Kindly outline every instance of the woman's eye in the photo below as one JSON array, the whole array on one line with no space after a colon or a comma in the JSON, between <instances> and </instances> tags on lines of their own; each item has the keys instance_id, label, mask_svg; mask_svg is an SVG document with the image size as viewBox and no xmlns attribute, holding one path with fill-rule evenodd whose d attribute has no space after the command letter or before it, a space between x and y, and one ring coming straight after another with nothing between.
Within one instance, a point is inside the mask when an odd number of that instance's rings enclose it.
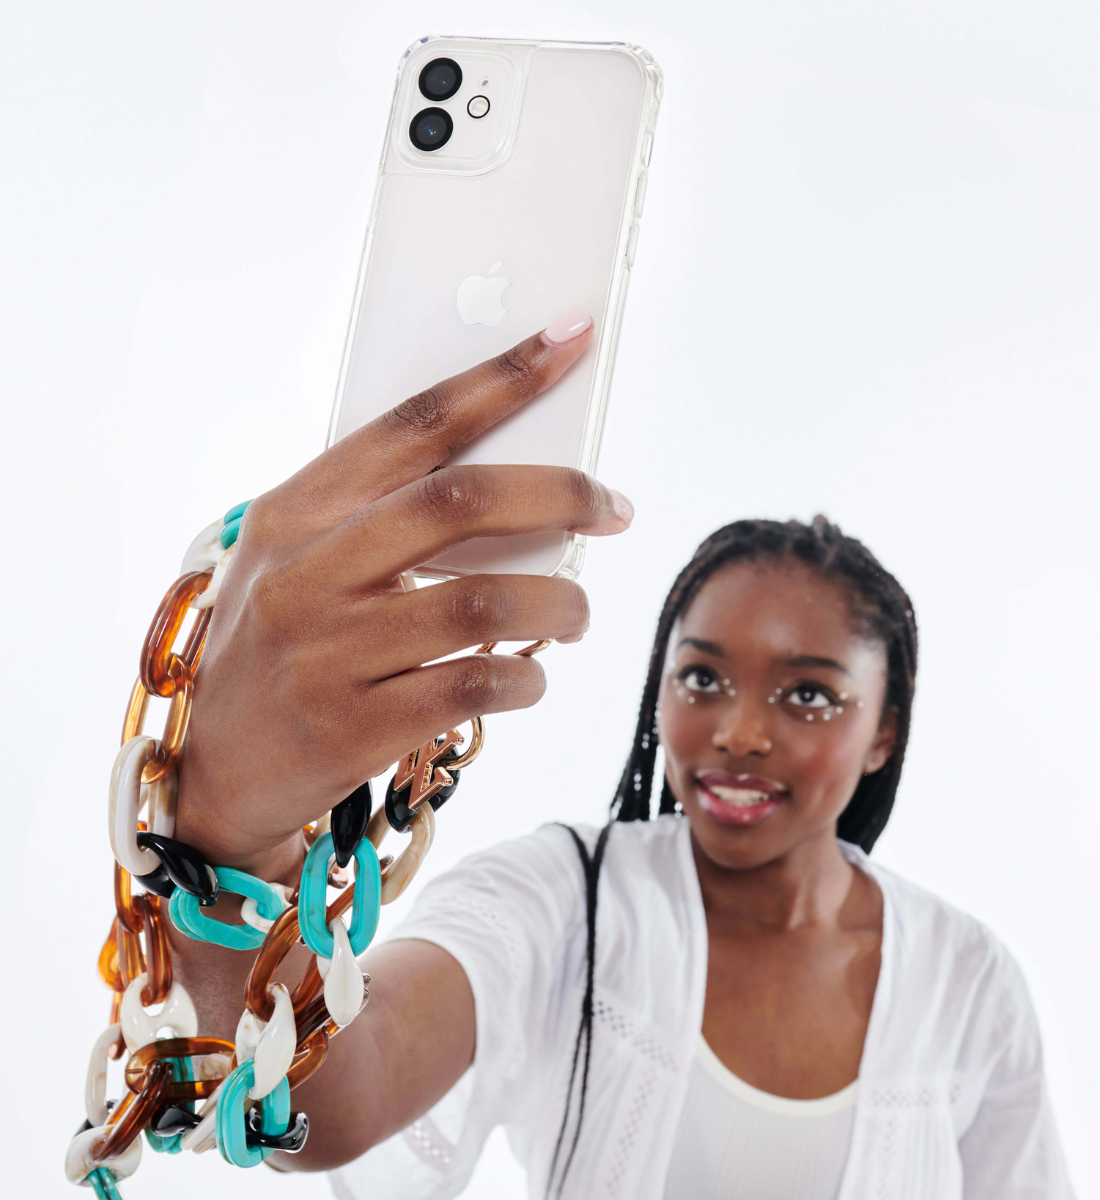
<instances>
[{"instance_id":1,"label":"woman's eye","mask_svg":"<svg viewBox=\"0 0 1100 1200\"><path fill-rule=\"evenodd\" d=\"M808 708L827 708L835 702L820 686L811 684L800 684L793 688L787 695L787 702L797 707Z\"/></svg>"},{"instance_id":2,"label":"woman's eye","mask_svg":"<svg viewBox=\"0 0 1100 1200\"><path fill-rule=\"evenodd\" d=\"M689 691L709 693L716 693L721 691L717 675L712 670L702 667L694 667L689 669L680 676L683 684Z\"/></svg>"}]
</instances>

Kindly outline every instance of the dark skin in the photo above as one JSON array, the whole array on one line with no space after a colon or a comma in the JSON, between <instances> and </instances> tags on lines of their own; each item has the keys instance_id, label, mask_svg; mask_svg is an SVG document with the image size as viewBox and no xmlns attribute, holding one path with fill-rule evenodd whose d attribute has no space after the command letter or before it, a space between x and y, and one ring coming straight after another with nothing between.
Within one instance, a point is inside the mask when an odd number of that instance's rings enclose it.
<instances>
[{"instance_id":1,"label":"dark skin","mask_svg":"<svg viewBox=\"0 0 1100 1200\"><path fill-rule=\"evenodd\" d=\"M587 597L575 582L526 576L472 576L405 594L397 576L467 538L566 530L593 535L616 535L630 526L630 503L580 472L533 466L435 468L455 450L552 385L590 346L590 327L557 342L546 332L410 400L332 448L251 507L213 615L181 767L176 835L218 863L293 886L307 851L300 830L414 746L477 715L525 707L539 700L546 683L538 661L506 655L440 658L487 641L578 640L588 627ZM711 938L705 1033L717 1054L750 1083L783 1095L816 1097L844 1087L856 1074L878 966L882 902L870 881L848 867L835 848L835 822L863 770L877 769L889 756L891 721L879 722L885 678L883 649L853 635L845 598L824 580L774 569L771 575L720 571L702 590L680 624L696 638L717 644L723 679L736 669L744 702L681 704L665 696L662 712L670 779L690 821ZM268 1164L282 1170L331 1170L404 1128L438 1101L471 1065L477 1044L474 997L458 961L432 943L404 939L372 947L360 962L371 978L369 1008L333 1041L323 1068L294 1094L294 1106L311 1116L310 1137L301 1155L274 1155ZM845 715L824 739L782 725L755 690L791 654L833 655L849 669L866 709ZM251 956L186 938L170 930L176 975L193 997L204 1034L233 1039ZM752 764L790 786L790 797L753 830L717 828L693 799L692 771L729 762ZM308 953L298 946L275 977L293 986L306 969ZM239 923L239 900L224 894L211 915Z\"/></svg>"},{"instance_id":2,"label":"dark skin","mask_svg":"<svg viewBox=\"0 0 1100 1200\"><path fill-rule=\"evenodd\" d=\"M744 563L721 569L707 581L674 630L660 697L659 727L670 787L691 824L693 849L706 912L709 951L703 1034L714 1053L739 1077L766 1092L801 1100L838 1092L857 1077L879 969L882 933L882 896L875 882L841 856L836 841L836 823L863 773L878 770L891 755L896 737L896 717L883 711L886 682L886 650L855 631L845 591L798 563ZM700 784L700 775L718 788L751 778L780 788L773 811L751 826L725 824L729 808ZM754 784L723 789L735 800L750 800Z\"/></svg>"}]
</instances>

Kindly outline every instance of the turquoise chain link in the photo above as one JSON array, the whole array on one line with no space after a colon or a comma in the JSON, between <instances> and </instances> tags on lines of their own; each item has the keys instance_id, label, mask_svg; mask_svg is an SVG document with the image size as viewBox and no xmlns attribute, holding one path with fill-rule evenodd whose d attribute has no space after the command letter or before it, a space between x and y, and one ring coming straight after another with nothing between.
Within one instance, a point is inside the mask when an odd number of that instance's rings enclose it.
<instances>
[{"instance_id":1,"label":"turquoise chain link","mask_svg":"<svg viewBox=\"0 0 1100 1200\"><path fill-rule=\"evenodd\" d=\"M215 1129L217 1146L224 1159L233 1165L245 1168L257 1166L275 1152L271 1148L249 1146L246 1135L244 1102L249 1090L255 1085L255 1063L251 1059L239 1065L227 1078L217 1093L216 1120ZM285 1133L289 1125L290 1113L290 1089L285 1075L275 1089L261 1100L262 1123L261 1129L264 1134L277 1135Z\"/></svg>"},{"instance_id":2,"label":"turquoise chain link","mask_svg":"<svg viewBox=\"0 0 1100 1200\"><path fill-rule=\"evenodd\" d=\"M263 944L265 933L248 925L230 925L207 916L199 905L195 896L177 887L173 892L169 905L169 915L174 925L188 937L238 950L257 949ZM214 867L220 889L256 900L259 914L267 920L276 920L285 908L282 899L268 883L242 871L225 867Z\"/></svg>"},{"instance_id":3,"label":"turquoise chain link","mask_svg":"<svg viewBox=\"0 0 1100 1200\"><path fill-rule=\"evenodd\" d=\"M117 1187L114 1173L108 1168L101 1167L93 1171L86 1177L84 1182L88 1183L94 1190L98 1200L123 1200Z\"/></svg>"},{"instance_id":4,"label":"turquoise chain link","mask_svg":"<svg viewBox=\"0 0 1100 1200\"><path fill-rule=\"evenodd\" d=\"M243 516L253 500L249 500L238 504L231 508L225 515L223 519L223 528L218 539L223 549L227 549L235 543L238 537Z\"/></svg>"},{"instance_id":5,"label":"turquoise chain link","mask_svg":"<svg viewBox=\"0 0 1100 1200\"><path fill-rule=\"evenodd\" d=\"M334 955L334 938L326 923L326 890L329 862L334 853L332 832L326 832L315 841L307 856L299 887L299 925L303 941L313 953L329 958ZM357 864L352 914L349 937L353 953L357 956L364 952L374 937L378 925L381 903L380 867L376 851L368 838L363 837L353 852Z\"/></svg>"}]
</instances>

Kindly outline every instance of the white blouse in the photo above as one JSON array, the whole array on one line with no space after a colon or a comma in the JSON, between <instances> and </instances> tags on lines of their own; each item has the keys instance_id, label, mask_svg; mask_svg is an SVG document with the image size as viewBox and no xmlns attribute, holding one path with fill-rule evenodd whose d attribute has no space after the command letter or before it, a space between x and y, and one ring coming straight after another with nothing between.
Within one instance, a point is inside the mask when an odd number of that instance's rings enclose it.
<instances>
[{"instance_id":1,"label":"white blouse","mask_svg":"<svg viewBox=\"0 0 1100 1200\"><path fill-rule=\"evenodd\" d=\"M783 1098L754 1088L729 1071L700 1036L678 1125L663 1200L836 1200L851 1141L858 1081L830 1096L810 1101Z\"/></svg>"},{"instance_id":2,"label":"white blouse","mask_svg":"<svg viewBox=\"0 0 1100 1200\"><path fill-rule=\"evenodd\" d=\"M1038 1028L1022 976L1007 951L978 921L870 861L858 849L841 842L842 852L878 882L884 896L883 956L861 1063L851 1142L837 1200L1073 1200L1044 1081ZM562 1113L584 987L586 944L583 871L568 831L548 825L532 835L479 852L427 885L395 937L423 938L444 947L462 965L474 993L477 1026L474 1064L445 1098L412 1126L329 1176L341 1200L447 1200L463 1190L491 1131L502 1124L527 1177L532 1200L542 1200ZM707 927L685 819L669 815L650 822L619 823L610 832L599 886L594 1033L584 1124L562 1200L662 1200L702 1021L707 964ZM597 829L579 830L592 847Z\"/></svg>"}]
</instances>

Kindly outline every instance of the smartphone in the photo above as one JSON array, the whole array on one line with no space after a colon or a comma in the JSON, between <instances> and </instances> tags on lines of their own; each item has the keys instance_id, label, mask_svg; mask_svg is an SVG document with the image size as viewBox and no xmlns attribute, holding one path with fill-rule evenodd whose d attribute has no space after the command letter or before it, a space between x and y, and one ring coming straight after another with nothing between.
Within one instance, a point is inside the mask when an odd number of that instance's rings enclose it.
<instances>
[{"instance_id":1,"label":"smartphone","mask_svg":"<svg viewBox=\"0 0 1100 1200\"><path fill-rule=\"evenodd\" d=\"M594 317L594 338L584 356L555 386L451 457L448 463L561 465L594 473L629 276L634 259L662 83L661 72L648 52L630 45L429 36L409 47L400 65L330 426L330 445L408 397L506 349L578 305ZM577 577L583 557L583 538L572 533L473 539L422 565L415 574L439 579L486 571Z\"/></svg>"}]
</instances>

